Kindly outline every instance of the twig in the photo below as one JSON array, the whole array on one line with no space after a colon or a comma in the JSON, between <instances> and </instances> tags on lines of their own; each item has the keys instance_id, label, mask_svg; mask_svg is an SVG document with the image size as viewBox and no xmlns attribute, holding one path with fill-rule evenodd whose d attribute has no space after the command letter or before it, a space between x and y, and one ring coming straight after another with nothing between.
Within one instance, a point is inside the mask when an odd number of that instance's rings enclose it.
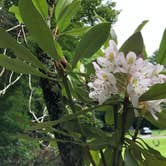
<instances>
[{"instance_id":1,"label":"twig","mask_svg":"<svg viewBox=\"0 0 166 166\"><path fill-rule=\"evenodd\" d=\"M38 123L42 123L44 120L44 119L47 115L47 107L45 106L43 110L43 115L42 116L38 118L32 110L31 106L32 104L33 92L34 94L35 89L36 88L32 87L31 79L31 75L29 73L29 85L30 93L28 105L30 115L31 113L34 119L33 121L32 119L33 123L35 121Z\"/></svg>"},{"instance_id":2,"label":"twig","mask_svg":"<svg viewBox=\"0 0 166 166\"><path fill-rule=\"evenodd\" d=\"M21 44L21 42L19 42L19 39L21 35L21 30L19 30L17 37L16 41L17 39L17 43Z\"/></svg>"},{"instance_id":3,"label":"twig","mask_svg":"<svg viewBox=\"0 0 166 166\"><path fill-rule=\"evenodd\" d=\"M24 27L25 26L21 25L21 29L23 34L23 36L26 46L28 44L25 32Z\"/></svg>"},{"instance_id":4,"label":"twig","mask_svg":"<svg viewBox=\"0 0 166 166\"><path fill-rule=\"evenodd\" d=\"M3 67L0 73L0 76L1 78L4 73L5 71L5 68Z\"/></svg>"},{"instance_id":5,"label":"twig","mask_svg":"<svg viewBox=\"0 0 166 166\"><path fill-rule=\"evenodd\" d=\"M31 80L31 76L29 73L29 83L30 93L28 105L29 111L30 112L37 123L40 123L39 119L37 117L33 111L32 112L31 105L32 101L33 93L35 89L35 88L32 87Z\"/></svg>"},{"instance_id":6,"label":"twig","mask_svg":"<svg viewBox=\"0 0 166 166\"><path fill-rule=\"evenodd\" d=\"M6 30L8 32L9 32L16 29L22 25L20 24L17 25Z\"/></svg>"},{"instance_id":7,"label":"twig","mask_svg":"<svg viewBox=\"0 0 166 166\"><path fill-rule=\"evenodd\" d=\"M142 120L142 117L138 117L136 125L136 128L133 136L132 139L134 142L136 140L139 130Z\"/></svg>"},{"instance_id":8,"label":"twig","mask_svg":"<svg viewBox=\"0 0 166 166\"><path fill-rule=\"evenodd\" d=\"M9 81L8 85L7 85L1 90L0 91L0 96L4 95L9 88L13 85L21 78L22 74L20 74L13 82L12 79L14 73L13 72L10 74Z\"/></svg>"},{"instance_id":9,"label":"twig","mask_svg":"<svg viewBox=\"0 0 166 166\"><path fill-rule=\"evenodd\" d=\"M5 71L5 68L3 67L0 73L0 77L2 77ZM5 48L3 54L6 55L7 49L8 48Z\"/></svg>"}]
</instances>

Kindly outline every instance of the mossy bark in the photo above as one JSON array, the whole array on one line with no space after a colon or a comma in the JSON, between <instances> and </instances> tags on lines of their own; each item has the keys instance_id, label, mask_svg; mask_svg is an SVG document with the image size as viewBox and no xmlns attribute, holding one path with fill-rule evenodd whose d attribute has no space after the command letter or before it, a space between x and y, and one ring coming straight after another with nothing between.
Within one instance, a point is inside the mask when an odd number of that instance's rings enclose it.
<instances>
[{"instance_id":1,"label":"mossy bark","mask_svg":"<svg viewBox=\"0 0 166 166\"><path fill-rule=\"evenodd\" d=\"M56 82L45 79L41 79L40 84L43 91L44 99L49 113L50 119L51 120L56 120L62 117L65 113L66 112L65 107L63 100L62 93L61 95L61 90L60 86ZM57 143L59 148L61 159L63 163L64 166L82 166L83 164L82 153L81 148L80 146L73 143L65 143L59 142ZM67 137L59 134L55 134L55 137L58 139L66 140L70 140L72 139ZM63 130L63 128L59 125L55 126L53 126L57 129Z\"/></svg>"}]
</instances>

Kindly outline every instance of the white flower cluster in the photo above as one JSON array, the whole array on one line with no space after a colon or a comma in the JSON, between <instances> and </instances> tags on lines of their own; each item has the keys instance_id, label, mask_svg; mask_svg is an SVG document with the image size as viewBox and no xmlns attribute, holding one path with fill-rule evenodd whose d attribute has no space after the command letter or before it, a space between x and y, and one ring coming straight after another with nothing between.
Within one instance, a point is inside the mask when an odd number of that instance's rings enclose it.
<instances>
[{"instance_id":1,"label":"white flower cluster","mask_svg":"<svg viewBox=\"0 0 166 166\"><path fill-rule=\"evenodd\" d=\"M105 55L97 58L97 62L93 62L94 67L96 74L96 78L93 82L87 83L91 90L89 97L99 102L99 104L102 104L109 98L114 94L118 94L122 93L128 95L131 102L135 108L139 108L146 109L151 112L154 118L157 119L155 112L161 112L160 104L164 100L150 101L139 103L139 97L149 89L153 85L158 83L162 83L166 82L166 75L160 74L164 67L160 64L154 65L141 57L137 57L134 52L129 52L125 57L124 53L118 51L116 44L111 40L109 43L109 47L104 51ZM126 81L120 81L117 75L119 74L125 78L122 79ZM138 115L138 112L135 113Z\"/></svg>"}]
</instances>

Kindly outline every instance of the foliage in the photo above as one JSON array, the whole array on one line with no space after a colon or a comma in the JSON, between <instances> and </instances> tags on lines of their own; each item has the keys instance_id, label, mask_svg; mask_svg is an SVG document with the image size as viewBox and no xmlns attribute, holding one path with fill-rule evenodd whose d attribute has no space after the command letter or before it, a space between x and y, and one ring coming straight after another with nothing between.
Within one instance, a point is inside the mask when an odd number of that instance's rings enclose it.
<instances>
[{"instance_id":1,"label":"foliage","mask_svg":"<svg viewBox=\"0 0 166 166\"><path fill-rule=\"evenodd\" d=\"M8 10L10 6L11 7L13 5L17 5L18 0L1 0L1 6L6 9Z\"/></svg>"},{"instance_id":2,"label":"foliage","mask_svg":"<svg viewBox=\"0 0 166 166\"><path fill-rule=\"evenodd\" d=\"M76 166L85 165L101 165L105 166L110 165L114 165L118 166L125 165L164 165L166 160L158 151L152 148L137 136L140 122L143 117L149 118L154 124L158 122L165 128L164 124L165 120L165 111L163 114L157 113L159 120L157 121L149 117L145 101L150 101L154 99L165 99L165 92L160 88L165 87L165 83L153 85L152 87L148 87L149 90L141 95L140 100L140 105L133 105L132 96L125 90L125 94L113 94L105 101L104 96L99 96L101 93L96 93L102 102L97 103L88 97L89 93L88 83L91 75L94 71L92 68L92 61L98 57L104 58L103 48L106 48L109 44L109 40L114 37L111 25L114 21L116 12L108 7L114 7L115 3L107 3L107 6L103 6L100 1L96 0L88 1L81 1L76 0L70 1L58 1L55 6L48 5L49 11L47 20L46 5L43 0L37 3L34 1L19 0L17 15L20 14L17 18L21 18L27 29L26 33L22 25L23 38L26 45L18 44L3 29L0 34L1 38L0 43L1 48L7 47L16 53L17 58L7 58L8 53L0 56L1 61L0 65L10 70L25 74L31 74L40 78L42 83L43 95L50 115L50 119L42 123L30 123L29 128L25 128L24 133L20 131L21 134L15 135L28 140L36 139L48 143L54 143L54 146L58 146L61 158L64 164ZM146 57L144 44L141 31L146 22L145 20L122 46L119 50L124 52L123 59L128 58L126 65L131 65L138 56L142 55ZM141 113L134 134L126 137L129 129L133 122L136 108ZM126 84L126 74L119 73L114 73L119 89L123 89L123 85ZM100 81L109 81L107 75L100 75L101 66L104 64L98 66L94 63L96 74ZM160 47L158 56L163 56L165 38L163 37ZM34 42L38 46L29 50L29 45ZM114 54L109 54L106 63L113 58ZM81 10L80 12L74 7L81 4ZM122 59L119 59L120 68ZM115 77L110 74L111 79ZM70 35L74 32L77 35ZM34 56L31 50L34 49ZM95 88L102 88L102 85ZM10 41L11 45L7 46ZM82 17L83 21L79 21ZM119 52L115 49L115 53ZM147 64L148 62L141 60ZM152 113L153 117L157 117ZM74 29L79 27L79 30ZM69 40L72 43L68 44ZM19 57L23 54L22 58ZM112 33L109 33L110 29ZM110 15L114 18L109 17Z\"/></svg>"},{"instance_id":3,"label":"foliage","mask_svg":"<svg viewBox=\"0 0 166 166\"><path fill-rule=\"evenodd\" d=\"M1 91L1 98L0 103L1 107L0 114L1 114L0 121L0 153L1 165L28 165L35 161L40 149L38 142L32 141L31 142L17 138L13 137L16 133L20 132L22 133L29 125L29 123L32 118L28 111L28 100L30 92L29 87L27 83L28 81L27 77L21 77L23 78L12 87L14 88L9 88L5 94L5 96ZM0 11L0 27L5 29L9 29L14 26L17 25L17 21L15 17L6 10L13 4L12 2L17 6L17 1L1 1L2 8ZM39 89L35 91L34 95L37 99L32 101L32 109L40 116L42 116L41 110L43 109L43 100L41 100L42 94ZM11 74L13 74L6 70L0 79L1 80L0 87L2 89L7 86L10 76L13 81L18 75L14 73L12 77ZM17 46L17 42L12 38L7 41L7 39L5 36L6 43L9 47L13 47L11 43L13 39L13 45ZM15 38L16 34L18 34L18 29L15 29L9 34ZM14 57L13 52L8 50L7 52L10 57ZM20 53L20 58L25 55L25 51L24 54ZM37 79L32 82L36 85ZM5 53L1 48L0 53ZM17 49L17 55L19 54Z\"/></svg>"},{"instance_id":4,"label":"foliage","mask_svg":"<svg viewBox=\"0 0 166 166\"><path fill-rule=\"evenodd\" d=\"M0 148L0 156L1 164L2 166L9 165L21 165L19 166L25 165L29 165L34 162L35 159L37 154L39 153L39 148L38 143L33 143L35 142L30 143L29 141L21 140L20 140L15 143L11 143L5 146L1 147Z\"/></svg>"},{"instance_id":5,"label":"foliage","mask_svg":"<svg viewBox=\"0 0 166 166\"><path fill-rule=\"evenodd\" d=\"M161 138L153 138L155 139L151 138L153 139L145 139L145 142L152 147L157 150L160 151L163 156L166 156L166 149L165 151L166 139L164 138L162 138L162 136L164 135L160 134Z\"/></svg>"},{"instance_id":6,"label":"foliage","mask_svg":"<svg viewBox=\"0 0 166 166\"><path fill-rule=\"evenodd\" d=\"M166 31L165 29L163 36L163 37L161 41L158 54L157 58L157 62L162 63L160 64L165 64L166 61L165 61L166 47L165 49L166 35Z\"/></svg>"},{"instance_id":7,"label":"foliage","mask_svg":"<svg viewBox=\"0 0 166 166\"><path fill-rule=\"evenodd\" d=\"M8 29L12 27L13 27L14 24L15 26L16 21L15 17L9 13L5 10L1 9L0 12L0 27Z\"/></svg>"},{"instance_id":8,"label":"foliage","mask_svg":"<svg viewBox=\"0 0 166 166\"><path fill-rule=\"evenodd\" d=\"M1 95L1 98L0 103L1 107L0 114L1 114L0 121L0 155L1 165L26 165L31 163L35 160L36 156L39 152L39 143L35 142L31 142L24 140L19 139L14 137L15 134L19 132L23 132L28 126L30 119L27 112L28 108L28 96L27 98L29 91L27 86L26 88L26 79L15 85L15 88L10 89L6 95L2 97ZM3 76L3 80L5 83L5 79ZM3 85L3 82L0 83ZM6 72L6 76L8 75Z\"/></svg>"},{"instance_id":9,"label":"foliage","mask_svg":"<svg viewBox=\"0 0 166 166\"><path fill-rule=\"evenodd\" d=\"M99 16L107 21L112 23L116 22L117 16L119 13L120 12L114 9L114 8L116 5L116 3L111 1L107 1L103 5L102 0L82 0L81 3L81 8L77 15L75 17L76 20L80 20L81 18L82 22L83 22L87 24L94 25Z\"/></svg>"}]
</instances>

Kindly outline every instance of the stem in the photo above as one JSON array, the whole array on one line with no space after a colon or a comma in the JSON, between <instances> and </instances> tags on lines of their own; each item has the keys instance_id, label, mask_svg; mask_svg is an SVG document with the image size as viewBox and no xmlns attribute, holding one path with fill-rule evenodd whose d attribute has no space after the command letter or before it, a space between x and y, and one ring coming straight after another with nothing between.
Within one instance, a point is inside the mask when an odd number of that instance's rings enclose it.
<instances>
[{"instance_id":1,"label":"stem","mask_svg":"<svg viewBox=\"0 0 166 166\"><path fill-rule=\"evenodd\" d=\"M114 116L114 127L115 133L118 127L118 105L114 105L114 110L113 108ZM116 146L113 150L113 162L112 164L113 166L118 164L117 163L118 160L117 160L119 152L119 147L116 148Z\"/></svg>"},{"instance_id":2,"label":"stem","mask_svg":"<svg viewBox=\"0 0 166 166\"><path fill-rule=\"evenodd\" d=\"M104 154L101 148L100 152L103 165L103 166L107 166Z\"/></svg>"},{"instance_id":3,"label":"stem","mask_svg":"<svg viewBox=\"0 0 166 166\"><path fill-rule=\"evenodd\" d=\"M70 94L70 90L67 77L65 76L64 75L63 80L64 86L68 97L70 102L70 106L73 112L75 113L75 108L74 104L71 93Z\"/></svg>"},{"instance_id":4,"label":"stem","mask_svg":"<svg viewBox=\"0 0 166 166\"><path fill-rule=\"evenodd\" d=\"M75 107L72 97L68 83L68 80L66 76L63 77L63 81L65 88L66 92L70 102L70 106L73 112L75 113ZM86 150L89 157L89 159L93 166L96 166L96 164L94 160L93 159L92 155L91 155L89 147L87 145ZM83 141L87 142L86 141L86 137L85 137L83 129L78 118L77 117L77 122L79 126Z\"/></svg>"},{"instance_id":5,"label":"stem","mask_svg":"<svg viewBox=\"0 0 166 166\"><path fill-rule=\"evenodd\" d=\"M136 128L134 134L132 138L133 141L135 142L136 139L139 131L140 126L142 121L142 117L139 117L137 120Z\"/></svg>"},{"instance_id":6,"label":"stem","mask_svg":"<svg viewBox=\"0 0 166 166\"><path fill-rule=\"evenodd\" d=\"M114 129L116 130L118 126L118 105L114 105L113 111L114 113Z\"/></svg>"},{"instance_id":7,"label":"stem","mask_svg":"<svg viewBox=\"0 0 166 166\"><path fill-rule=\"evenodd\" d=\"M126 128L125 123L126 125L127 115L127 111L129 103L129 100L127 96L125 96L123 104L123 112L122 116L121 127L120 126L121 130L121 133L119 142L119 146L114 149L114 155L113 162L113 166L119 166L119 161L120 163L119 159L120 161L120 156L122 152L122 147L124 143L125 132Z\"/></svg>"},{"instance_id":8,"label":"stem","mask_svg":"<svg viewBox=\"0 0 166 166\"><path fill-rule=\"evenodd\" d=\"M129 101L128 97L125 97L124 102L124 106L123 104L124 107L123 108L122 121L122 125L121 123L122 126L121 127L122 129L120 141L121 141L121 145L123 145L124 141L125 131L126 126L125 126L127 118L127 112Z\"/></svg>"},{"instance_id":9,"label":"stem","mask_svg":"<svg viewBox=\"0 0 166 166\"><path fill-rule=\"evenodd\" d=\"M120 156L119 149L119 145L118 148L115 148L114 151L113 163L112 166L118 166L118 161L119 163L118 159L119 161L119 154Z\"/></svg>"},{"instance_id":10,"label":"stem","mask_svg":"<svg viewBox=\"0 0 166 166\"><path fill-rule=\"evenodd\" d=\"M20 24L18 25L17 25L13 27L6 30L8 32L9 32L16 29L22 25Z\"/></svg>"}]
</instances>

